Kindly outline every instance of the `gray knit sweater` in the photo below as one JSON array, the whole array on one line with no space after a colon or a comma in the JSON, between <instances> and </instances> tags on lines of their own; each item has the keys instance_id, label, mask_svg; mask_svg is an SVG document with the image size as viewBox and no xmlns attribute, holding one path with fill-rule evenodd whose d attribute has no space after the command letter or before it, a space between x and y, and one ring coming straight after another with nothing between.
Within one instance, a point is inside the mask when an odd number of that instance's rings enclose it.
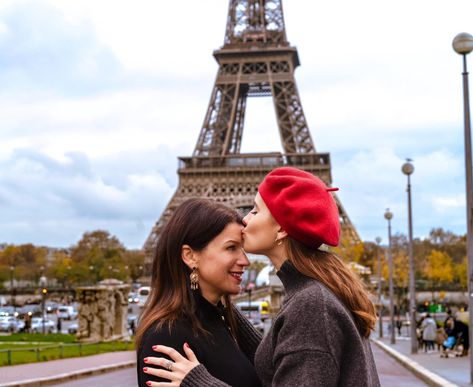
<instances>
[{"instance_id":1,"label":"gray knit sweater","mask_svg":"<svg viewBox=\"0 0 473 387\"><path fill-rule=\"evenodd\" d=\"M378 387L380 384L369 341L361 337L350 313L335 295L319 282L303 275L297 271L287 260L277 273L284 285L286 296L281 310L273 322L271 330L258 347L255 357L255 368L264 386L283 387L328 386L349 386ZM202 364L192 369L180 385L184 387L228 387L228 385L211 376ZM259 338L249 323L239 314L239 320L242 348L250 357L259 342Z\"/></svg>"},{"instance_id":2,"label":"gray knit sweater","mask_svg":"<svg viewBox=\"0 0 473 387\"><path fill-rule=\"evenodd\" d=\"M277 273L284 285L286 296L280 312L275 319L268 335L264 338L257 351L255 358L256 370L264 386L364 386L371 387L380 386L379 380L370 345L369 340L361 337L355 325L352 315L335 295L319 282L303 275L296 270L292 264L286 261Z\"/></svg>"}]
</instances>

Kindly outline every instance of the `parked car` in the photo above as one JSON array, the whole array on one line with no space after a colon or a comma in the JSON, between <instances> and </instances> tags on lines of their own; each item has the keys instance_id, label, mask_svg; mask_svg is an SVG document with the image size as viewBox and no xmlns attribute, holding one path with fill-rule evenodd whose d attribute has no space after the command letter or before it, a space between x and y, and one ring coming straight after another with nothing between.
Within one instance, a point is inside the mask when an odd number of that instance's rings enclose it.
<instances>
[{"instance_id":1,"label":"parked car","mask_svg":"<svg viewBox=\"0 0 473 387\"><path fill-rule=\"evenodd\" d=\"M249 320L250 322L256 330L257 330L262 334L264 334L264 323L261 319L255 318L250 318Z\"/></svg>"},{"instance_id":2,"label":"parked car","mask_svg":"<svg viewBox=\"0 0 473 387\"><path fill-rule=\"evenodd\" d=\"M78 331L78 322L73 322L68 326L68 330L67 328L69 334L76 334Z\"/></svg>"},{"instance_id":3,"label":"parked car","mask_svg":"<svg viewBox=\"0 0 473 387\"><path fill-rule=\"evenodd\" d=\"M57 318L63 319L70 320L76 319L78 314L77 310L72 306L59 306L57 310Z\"/></svg>"},{"instance_id":4,"label":"parked car","mask_svg":"<svg viewBox=\"0 0 473 387\"><path fill-rule=\"evenodd\" d=\"M128 298L128 303L130 304L137 303L139 302L139 298L137 294L138 293L129 293Z\"/></svg>"},{"instance_id":5,"label":"parked car","mask_svg":"<svg viewBox=\"0 0 473 387\"><path fill-rule=\"evenodd\" d=\"M31 321L31 326L30 331L33 333L42 333L43 329L43 320L44 322L44 327L45 333L53 333L55 330L55 325L54 321L47 319L39 317L33 317Z\"/></svg>"},{"instance_id":6,"label":"parked car","mask_svg":"<svg viewBox=\"0 0 473 387\"><path fill-rule=\"evenodd\" d=\"M45 309L46 313L53 313L57 312L59 306L57 302L51 301L49 301L45 303Z\"/></svg>"},{"instance_id":7,"label":"parked car","mask_svg":"<svg viewBox=\"0 0 473 387\"><path fill-rule=\"evenodd\" d=\"M16 318L12 316L4 316L0 317L0 331L7 332L17 332L21 329L19 327L17 318Z\"/></svg>"}]
</instances>

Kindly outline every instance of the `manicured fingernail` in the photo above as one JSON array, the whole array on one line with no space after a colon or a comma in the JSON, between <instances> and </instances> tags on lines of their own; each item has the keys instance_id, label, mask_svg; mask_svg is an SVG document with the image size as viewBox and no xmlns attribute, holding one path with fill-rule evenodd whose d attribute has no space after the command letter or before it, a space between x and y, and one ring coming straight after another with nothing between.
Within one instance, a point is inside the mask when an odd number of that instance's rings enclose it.
<instances>
[{"instance_id":1,"label":"manicured fingernail","mask_svg":"<svg viewBox=\"0 0 473 387\"><path fill-rule=\"evenodd\" d=\"M148 363L149 359L148 361L148 358L144 358L144 362L147 363Z\"/></svg>"},{"instance_id":2,"label":"manicured fingernail","mask_svg":"<svg viewBox=\"0 0 473 387\"><path fill-rule=\"evenodd\" d=\"M149 381L146 382L147 386L151 386L151 382Z\"/></svg>"},{"instance_id":3,"label":"manicured fingernail","mask_svg":"<svg viewBox=\"0 0 473 387\"><path fill-rule=\"evenodd\" d=\"M157 345L155 345L151 347L153 348L151 349L156 350L157 349Z\"/></svg>"},{"instance_id":4,"label":"manicured fingernail","mask_svg":"<svg viewBox=\"0 0 473 387\"><path fill-rule=\"evenodd\" d=\"M144 372L147 372L148 370L147 366L146 368L145 366L143 369Z\"/></svg>"},{"instance_id":5,"label":"manicured fingernail","mask_svg":"<svg viewBox=\"0 0 473 387\"><path fill-rule=\"evenodd\" d=\"M187 342L185 342L184 346L187 348L189 348L189 346Z\"/></svg>"}]
</instances>

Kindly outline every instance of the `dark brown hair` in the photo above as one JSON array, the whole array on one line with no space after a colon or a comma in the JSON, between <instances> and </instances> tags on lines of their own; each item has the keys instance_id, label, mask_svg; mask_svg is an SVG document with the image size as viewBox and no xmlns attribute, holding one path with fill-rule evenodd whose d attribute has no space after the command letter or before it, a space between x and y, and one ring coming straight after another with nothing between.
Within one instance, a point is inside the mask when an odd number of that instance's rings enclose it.
<instances>
[{"instance_id":1,"label":"dark brown hair","mask_svg":"<svg viewBox=\"0 0 473 387\"><path fill-rule=\"evenodd\" d=\"M183 261L181 257L182 245L189 245L194 251L201 251L231 223L242 223L242 218L235 210L218 203L204 199L189 199L178 207L160 234L152 263L151 282L151 291L141 316L135 339L136 347L138 349L144 334L153 324L157 322L156 330L167 324L171 330L173 321L181 318L190 322L196 335L208 333L203 329L196 313L196 306L190 285L189 275L191 271ZM236 325L231 306L229 295L224 295L225 319L229 323L232 334L236 334Z\"/></svg>"},{"instance_id":2,"label":"dark brown hair","mask_svg":"<svg viewBox=\"0 0 473 387\"><path fill-rule=\"evenodd\" d=\"M370 300L365 286L355 273L353 273L350 269L342 260L332 253L308 247L288 236L288 247L289 259L297 270L304 275L315 279L319 281L334 293L337 298L346 306L351 313L353 317L358 330L361 336L368 338L375 325L376 319L376 313L374 305Z\"/></svg>"}]
</instances>

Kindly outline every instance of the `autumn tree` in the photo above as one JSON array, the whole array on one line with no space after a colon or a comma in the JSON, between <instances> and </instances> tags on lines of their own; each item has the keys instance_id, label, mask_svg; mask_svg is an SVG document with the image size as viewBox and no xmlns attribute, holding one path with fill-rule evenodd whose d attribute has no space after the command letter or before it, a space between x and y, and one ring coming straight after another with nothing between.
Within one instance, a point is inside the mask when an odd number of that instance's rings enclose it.
<instances>
[{"instance_id":1,"label":"autumn tree","mask_svg":"<svg viewBox=\"0 0 473 387\"><path fill-rule=\"evenodd\" d=\"M425 276L427 280L431 281L433 288L438 288L449 284L453 281L454 275L454 271L452 259L447 253L437 250L432 250L427 258L427 262L425 268Z\"/></svg>"}]
</instances>

